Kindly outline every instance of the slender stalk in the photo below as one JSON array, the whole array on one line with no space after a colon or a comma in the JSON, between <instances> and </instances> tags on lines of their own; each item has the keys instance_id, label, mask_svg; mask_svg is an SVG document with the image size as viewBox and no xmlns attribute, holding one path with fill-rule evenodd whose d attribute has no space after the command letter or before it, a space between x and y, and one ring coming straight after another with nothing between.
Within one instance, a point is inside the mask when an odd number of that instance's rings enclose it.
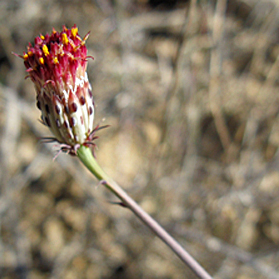
<instances>
[{"instance_id":1,"label":"slender stalk","mask_svg":"<svg viewBox=\"0 0 279 279\"><path fill-rule=\"evenodd\" d=\"M99 180L101 180L103 185L109 190L117 196L123 203L126 206L144 223L164 242L170 247L173 251L185 264L189 266L192 271L200 278L205 279L213 279L205 270L184 248L171 236L148 214L122 189L119 185L106 174L98 164L92 154L90 149L86 147L82 146L78 149L77 154L79 158L83 163L92 173Z\"/></svg>"}]
</instances>

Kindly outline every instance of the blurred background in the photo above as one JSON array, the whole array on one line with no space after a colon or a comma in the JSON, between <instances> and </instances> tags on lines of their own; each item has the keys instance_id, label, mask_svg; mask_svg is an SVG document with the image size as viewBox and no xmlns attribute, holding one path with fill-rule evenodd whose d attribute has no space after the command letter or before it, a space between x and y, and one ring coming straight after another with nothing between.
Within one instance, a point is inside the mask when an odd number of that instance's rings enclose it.
<instances>
[{"instance_id":1,"label":"blurred background","mask_svg":"<svg viewBox=\"0 0 279 279\"><path fill-rule=\"evenodd\" d=\"M0 0L0 221L0 278L29 278L33 279L80 278L132 279L145 278L196 278L189 269L134 216L126 209L111 203L117 200L86 171L76 158L62 154L53 162L58 146L40 143L39 138L51 135L49 130L39 123L40 114L35 105L35 91L30 80L25 80L26 73L22 61L11 53L23 54L29 41L33 42L35 36L60 29L64 23L68 28L76 24L82 37L91 32L87 42L88 52L95 60L89 60L88 73L94 92L96 106L95 123L112 126L99 132L97 159L102 167L150 214L161 224L216 278L279 278L279 153L279 93L279 0L220 0L214 1L180 0L94 0L74 1L54 0Z\"/></svg>"}]
</instances>

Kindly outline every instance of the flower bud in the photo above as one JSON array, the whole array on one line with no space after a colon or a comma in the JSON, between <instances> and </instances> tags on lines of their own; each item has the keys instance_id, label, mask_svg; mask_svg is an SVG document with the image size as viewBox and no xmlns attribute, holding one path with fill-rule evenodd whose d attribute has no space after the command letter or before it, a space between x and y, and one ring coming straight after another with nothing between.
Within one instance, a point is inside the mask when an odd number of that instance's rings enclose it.
<instances>
[{"instance_id":1,"label":"flower bud","mask_svg":"<svg viewBox=\"0 0 279 279\"><path fill-rule=\"evenodd\" d=\"M62 32L58 32L53 29L52 34L41 35L35 38L33 46L30 42L22 57L29 76L34 83L37 95L37 106L41 111L41 118L43 123L48 126L57 141L67 147L70 151L81 145L85 145L91 141L94 133L93 125L94 115L94 105L91 85L90 85L86 71L87 65L87 50L85 42L89 34L87 34L83 40L78 33L78 29L75 24L71 29L67 29L64 25Z\"/></svg>"}]
</instances>

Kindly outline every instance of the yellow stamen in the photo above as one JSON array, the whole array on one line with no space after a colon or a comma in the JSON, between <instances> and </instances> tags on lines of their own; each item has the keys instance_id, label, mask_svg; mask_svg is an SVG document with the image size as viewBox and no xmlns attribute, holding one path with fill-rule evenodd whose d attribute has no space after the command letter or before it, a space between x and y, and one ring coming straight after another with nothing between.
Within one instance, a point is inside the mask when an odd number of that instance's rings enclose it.
<instances>
[{"instance_id":1,"label":"yellow stamen","mask_svg":"<svg viewBox=\"0 0 279 279\"><path fill-rule=\"evenodd\" d=\"M67 45L69 41L67 36L64 32L62 35L62 40L63 44Z\"/></svg>"},{"instance_id":2,"label":"yellow stamen","mask_svg":"<svg viewBox=\"0 0 279 279\"><path fill-rule=\"evenodd\" d=\"M45 45L43 45L42 50L45 56L49 55L48 47Z\"/></svg>"},{"instance_id":3,"label":"yellow stamen","mask_svg":"<svg viewBox=\"0 0 279 279\"><path fill-rule=\"evenodd\" d=\"M27 56L32 56L34 54L30 51L29 50L27 54L29 55Z\"/></svg>"},{"instance_id":4,"label":"yellow stamen","mask_svg":"<svg viewBox=\"0 0 279 279\"><path fill-rule=\"evenodd\" d=\"M23 56L24 60L27 60L28 58L28 54L24 54Z\"/></svg>"},{"instance_id":5,"label":"yellow stamen","mask_svg":"<svg viewBox=\"0 0 279 279\"><path fill-rule=\"evenodd\" d=\"M74 28L72 28L71 31L73 37L75 38L78 32L78 28L76 27Z\"/></svg>"},{"instance_id":6,"label":"yellow stamen","mask_svg":"<svg viewBox=\"0 0 279 279\"><path fill-rule=\"evenodd\" d=\"M57 57L53 57L55 58L53 60L54 64L58 64L59 62Z\"/></svg>"},{"instance_id":7,"label":"yellow stamen","mask_svg":"<svg viewBox=\"0 0 279 279\"><path fill-rule=\"evenodd\" d=\"M40 57L39 60L40 64L44 65L42 64L44 64L44 60L43 57Z\"/></svg>"},{"instance_id":8,"label":"yellow stamen","mask_svg":"<svg viewBox=\"0 0 279 279\"><path fill-rule=\"evenodd\" d=\"M40 35L40 38L43 40L46 38L42 35Z\"/></svg>"},{"instance_id":9,"label":"yellow stamen","mask_svg":"<svg viewBox=\"0 0 279 279\"><path fill-rule=\"evenodd\" d=\"M87 40L90 34L88 32L83 39L84 42Z\"/></svg>"},{"instance_id":10,"label":"yellow stamen","mask_svg":"<svg viewBox=\"0 0 279 279\"><path fill-rule=\"evenodd\" d=\"M80 45L83 45L81 46L85 45L85 43L89 36L89 33L87 33L83 39Z\"/></svg>"}]
</instances>

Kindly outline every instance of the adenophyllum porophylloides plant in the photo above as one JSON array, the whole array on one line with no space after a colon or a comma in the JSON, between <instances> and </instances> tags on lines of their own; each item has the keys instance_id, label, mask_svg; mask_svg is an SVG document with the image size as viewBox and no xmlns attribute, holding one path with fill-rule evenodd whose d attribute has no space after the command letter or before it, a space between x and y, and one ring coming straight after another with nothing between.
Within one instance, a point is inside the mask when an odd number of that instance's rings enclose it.
<instances>
[{"instance_id":1,"label":"adenophyllum porophylloides plant","mask_svg":"<svg viewBox=\"0 0 279 279\"><path fill-rule=\"evenodd\" d=\"M23 59L28 75L34 84L36 92L37 106L41 111L41 122L50 129L54 137L45 138L46 141L57 141L60 145L60 150L77 156L81 161L101 182L108 189L120 199L120 204L128 208L138 217L163 241L176 253L184 263L188 265L199 278L209 279L211 277L185 249L175 240L149 215L112 179L106 174L98 164L93 155L95 145L94 140L96 139L95 132L103 127L97 126L95 129L93 125L94 119L94 104L92 90L86 71L87 67L88 59L93 57L87 55L87 49L85 43L89 35L89 33L83 38L78 34L78 29L75 24L70 30L64 26L60 33L53 29L52 34L41 35L35 38L33 45L30 43L23 55L16 55Z\"/></svg>"}]
</instances>

